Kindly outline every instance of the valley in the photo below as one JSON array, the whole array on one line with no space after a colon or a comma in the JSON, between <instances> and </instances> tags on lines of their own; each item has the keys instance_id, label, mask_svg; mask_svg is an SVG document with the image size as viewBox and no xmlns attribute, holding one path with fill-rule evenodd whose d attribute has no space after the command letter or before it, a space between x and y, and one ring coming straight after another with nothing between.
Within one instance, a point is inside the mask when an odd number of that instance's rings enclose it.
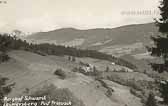
<instances>
[{"instance_id":1,"label":"valley","mask_svg":"<svg viewBox=\"0 0 168 106\"><path fill-rule=\"evenodd\" d=\"M47 32L39 32L22 38L2 37L0 38L10 44L4 47L6 48L1 47L5 54L1 56L7 61L0 63L0 75L9 79L6 84L14 83L11 92L5 96L12 97L17 97L29 95L38 96L47 96L47 100L57 100L63 102L71 101L73 106L144 106L150 92L152 92L156 97L160 97L158 80L159 81L167 79L167 73L159 74L153 71L149 64L153 61L161 61L154 57L150 56L150 52L148 52L146 46L150 46L154 43L150 40L150 36L159 34L153 23L147 24L131 25L110 29L101 29L79 30L72 28L65 28ZM158 99L157 102L161 102Z\"/></svg>"}]
</instances>

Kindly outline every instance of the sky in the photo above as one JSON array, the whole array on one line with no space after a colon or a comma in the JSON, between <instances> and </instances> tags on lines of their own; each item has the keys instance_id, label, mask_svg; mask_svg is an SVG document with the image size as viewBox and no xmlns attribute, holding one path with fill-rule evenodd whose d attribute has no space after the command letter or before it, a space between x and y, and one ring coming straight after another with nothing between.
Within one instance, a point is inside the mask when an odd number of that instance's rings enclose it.
<instances>
[{"instance_id":1,"label":"sky","mask_svg":"<svg viewBox=\"0 0 168 106\"><path fill-rule=\"evenodd\" d=\"M27 32L31 32L48 31L61 28L66 28L71 27L79 29L105 28L112 28L124 25L135 24L140 24L144 23L153 22L153 18L155 18L159 16L159 12L158 8L160 0L0 0L1 1L6 1L6 3L0 3L0 32L4 32L11 31L15 29L22 30L20 31ZM142 12L146 11L149 13L144 13Z\"/></svg>"}]
</instances>

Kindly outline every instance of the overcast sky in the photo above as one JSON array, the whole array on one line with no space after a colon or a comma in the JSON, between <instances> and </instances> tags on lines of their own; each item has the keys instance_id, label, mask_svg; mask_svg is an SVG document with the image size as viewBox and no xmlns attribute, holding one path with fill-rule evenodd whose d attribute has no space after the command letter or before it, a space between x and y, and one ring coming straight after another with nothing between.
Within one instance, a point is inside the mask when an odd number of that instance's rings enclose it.
<instances>
[{"instance_id":1,"label":"overcast sky","mask_svg":"<svg viewBox=\"0 0 168 106\"><path fill-rule=\"evenodd\" d=\"M0 31L10 31L14 29L18 29L26 32L30 32L45 31L68 27L72 27L80 29L103 28L111 28L123 25L130 24L139 24L143 23L152 22L153 18L157 17L157 13L145 14L121 14L124 12L135 11L133 12L142 11L140 12L145 11L147 10L153 12L158 10L157 8L159 5L159 0L6 0L7 3L0 3Z\"/></svg>"}]
</instances>

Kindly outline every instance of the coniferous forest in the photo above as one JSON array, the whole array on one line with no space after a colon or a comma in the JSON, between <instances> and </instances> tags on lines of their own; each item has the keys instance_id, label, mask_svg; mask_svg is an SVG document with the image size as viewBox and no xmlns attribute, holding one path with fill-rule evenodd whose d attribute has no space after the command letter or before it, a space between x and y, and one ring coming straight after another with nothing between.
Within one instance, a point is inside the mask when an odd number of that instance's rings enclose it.
<instances>
[{"instance_id":1,"label":"coniferous forest","mask_svg":"<svg viewBox=\"0 0 168 106\"><path fill-rule=\"evenodd\" d=\"M39 54L44 56L47 55L52 55L61 56L66 55L78 57L89 57L97 59L107 60L108 61L115 62L116 64L128 67L128 68L136 70L137 69L135 65L129 62L119 58L114 57L114 56L103 53L93 50L83 50L71 47L67 47L58 45L50 44L46 43L42 44L34 44L26 42L26 40L24 40L24 41L20 39L15 36L13 36L13 37L8 34L1 34L0 37L0 48L1 54L0 58L2 62L3 61L10 59L9 58L5 53L11 50L23 50L28 51Z\"/></svg>"}]
</instances>

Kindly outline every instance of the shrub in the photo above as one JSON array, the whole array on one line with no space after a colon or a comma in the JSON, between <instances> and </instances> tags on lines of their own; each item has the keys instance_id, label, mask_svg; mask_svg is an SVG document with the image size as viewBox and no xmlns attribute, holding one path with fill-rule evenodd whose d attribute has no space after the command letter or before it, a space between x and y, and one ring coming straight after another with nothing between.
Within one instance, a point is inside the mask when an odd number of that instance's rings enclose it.
<instances>
[{"instance_id":1,"label":"shrub","mask_svg":"<svg viewBox=\"0 0 168 106\"><path fill-rule=\"evenodd\" d=\"M145 106L157 106L157 105L154 94L152 93L150 93L147 100L145 104Z\"/></svg>"},{"instance_id":2,"label":"shrub","mask_svg":"<svg viewBox=\"0 0 168 106\"><path fill-rule=\"evenodd\" d=\"M59 76L61 79L65 79L66 77L66 76L65 72L61 69L57 69L54 73L54 74Z\"/></svg>"},{"instance_id":3,"label":"shrub","mask_svg":"<svg viewBox=\"0 0 168 106\"><path fill-rule=\"evenodd\" d=\"M113 90L111 89L107 89L106 93L105 93L107 97L111 97L112 95Z\"/></svg>"},{"instance_id":4,"label":"shrub","mask_svg":"<svg viewBox=\"0 0 168 106\"><path fill-rule=\"evenodd\" d=\"M142 96L141 92L138 91L133 88L130 88L130 93L136 96L136 97L143 98L143 94Z\"/></svg>"},{"instance_id":5,"label":"shrub","mask_svg":"<svg viewBox=\"0 0 168 106\"><path fill-rule=\"evenodd\" d=\"M72 69L72 72L78 72L78 68L76 67Z\"/></svg>"},{"instance_id":6,"label":"shrub","mask_svg":"<svg viewBox=\"0 0 168 106\"><path fill-rule=\"evenodd\" d=\"M4 101L3 100L4 96L10 93L12 89L12 88L15 84L15 83L7 85L6 82L8 79L9 78L1 78L1 75L0 78L0 106L3 106Z\"/></svg>"},{"instance_id":7,"label":"shrub","mask_svg":"<svg viewBox=\"0 0 168 106\"><path fill-rule=\"evenodd\" d=\"M0 63L3 62L8 61L9 60L9 56L8 55L4 53L0 53Z\"/></svg>"}]
</instances>

